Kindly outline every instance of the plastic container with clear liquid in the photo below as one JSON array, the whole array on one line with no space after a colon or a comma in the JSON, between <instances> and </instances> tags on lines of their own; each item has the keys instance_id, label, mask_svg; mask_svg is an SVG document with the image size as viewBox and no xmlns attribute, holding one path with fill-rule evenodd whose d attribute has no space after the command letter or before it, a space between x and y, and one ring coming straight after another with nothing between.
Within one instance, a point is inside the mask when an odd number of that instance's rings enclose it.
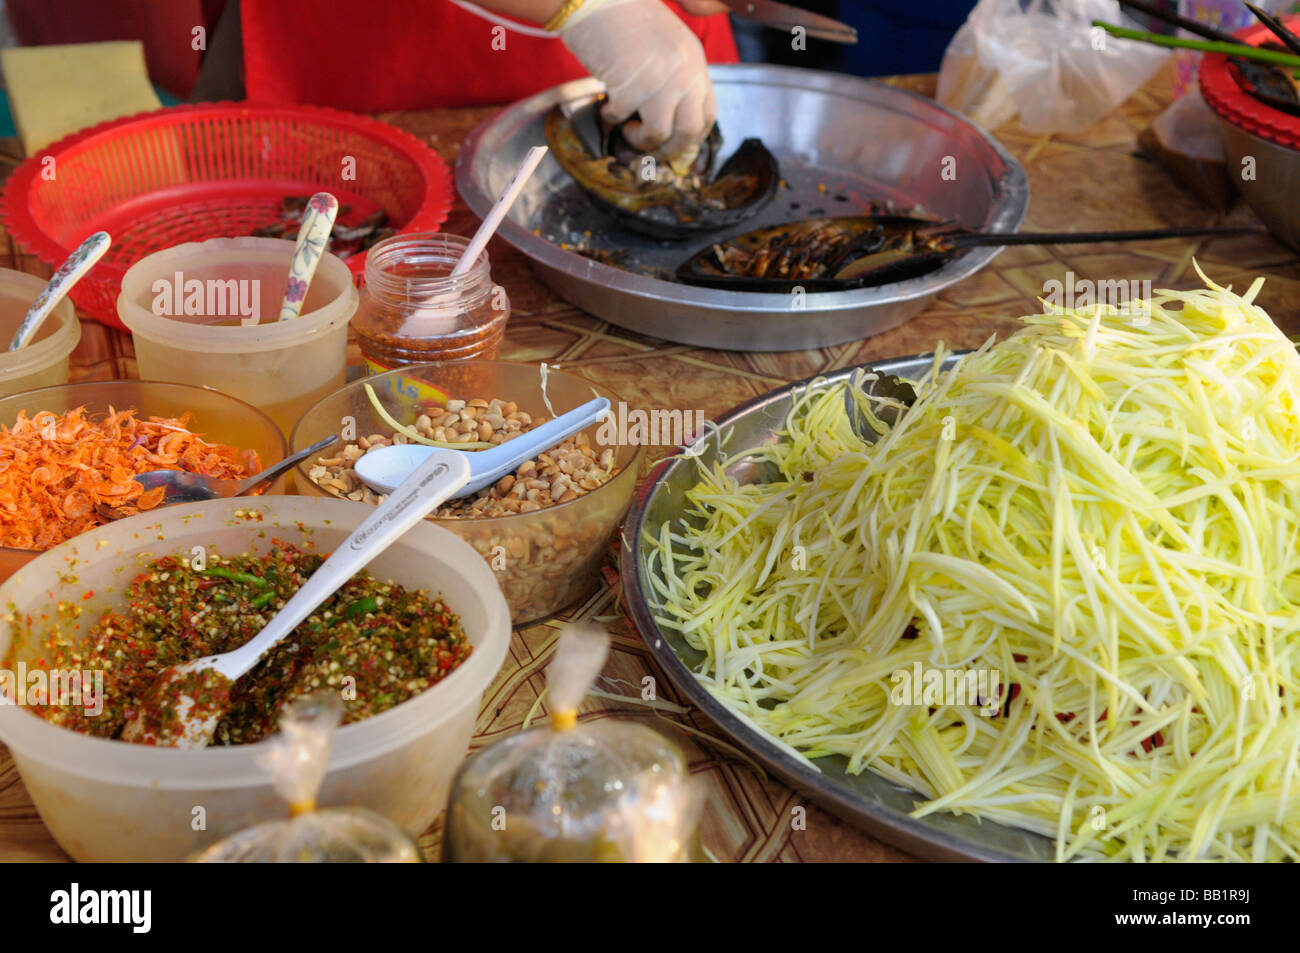
<instances>
[{"instance_id":1,"label":"plastic container with clear liquid","mask_svg":"<svg viewBox=\"0 0 1300 953\"><path fill-rule=\"evenodd\" d=\"M81 328L71 301L66 298L57 305L29 343L16 351L5 350L24 317L47 282L35 276L0 268L0 397L43 387L65 384L69 381L69 357L81 339Z\"/></svg>"},{"instance_id":2,"label":"plastic container with clear liquid","mask_svg":"<svg viewBox=\"0 0 1300 953\"><path fill-rule=\"evenodd\" d=\"M357 307L358 297L349 268L332 254L323 255L298 318L282 322L277 320L295 244L291 241L262 238L233 238L183 244L148 256L126 271L118 301L118 316L132 332L140 378L204 385L247 401L267 413L287 435L305 409L346 382L347 325Z\"/></svg>"}]
</instances>

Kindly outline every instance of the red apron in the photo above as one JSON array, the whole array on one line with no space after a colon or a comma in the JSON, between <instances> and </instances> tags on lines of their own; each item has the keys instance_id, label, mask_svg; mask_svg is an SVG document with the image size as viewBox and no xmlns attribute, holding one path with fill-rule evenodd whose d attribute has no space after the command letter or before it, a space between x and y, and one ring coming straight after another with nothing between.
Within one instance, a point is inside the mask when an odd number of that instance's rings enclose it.
<instances>
[{"instance_id":1,"label":"red apron","mask_svg":"<svg viewBox=\"0 0 1300 953\"><path fill-rule=\"evenodd\" d=\"M508 31L445 0L371 0L353 5L351 17L326 16L318 0L241 0L246 96L253 103L304 103L364 112L504 103L588 74L560 41ZM693 17L668 4L700 38L709 62L735 62L738 57L727 16Z\"/></svg>"}]
</instances>

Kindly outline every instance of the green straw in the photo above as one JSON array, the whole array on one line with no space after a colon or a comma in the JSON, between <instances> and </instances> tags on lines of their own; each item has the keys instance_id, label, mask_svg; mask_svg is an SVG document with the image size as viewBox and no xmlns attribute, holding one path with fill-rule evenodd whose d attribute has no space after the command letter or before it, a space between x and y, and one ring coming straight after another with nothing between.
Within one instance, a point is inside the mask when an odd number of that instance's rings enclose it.
<instances>
[{"instance_id":1,"label":"green straw","mask_svg":"<svg viewBox=\"0 0 1300 953\"><path fill-rule=\"evenodd\" d=\"M1144 32L1121 27L1095 19L1091 25L1102 28L1115 37L1146 42L1163 47L1192 49L1206 52L1221 53L1237 57L1296 68L1300 68L1300 57L1287 53L1262 49L1248 45L1215 41L1195 40Z\"/></svg>"}]
</instances>

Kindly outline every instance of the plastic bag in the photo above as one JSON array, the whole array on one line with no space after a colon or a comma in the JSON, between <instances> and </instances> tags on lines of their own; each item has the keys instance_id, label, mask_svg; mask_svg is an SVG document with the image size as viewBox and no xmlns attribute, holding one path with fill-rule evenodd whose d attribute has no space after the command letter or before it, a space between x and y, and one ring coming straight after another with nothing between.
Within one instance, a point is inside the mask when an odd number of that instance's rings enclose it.
<instances>
[{"instance_id":1,"label":"plastic bag","mask_svg":"<svg viewBox=\"0 0 1300 953\"><path fill-rule=\"evenodd\" d=\"M463 765L453 783L443 842L444 861L546 862L631 861L689 862L698 859L697 820L701 804L698 790L677 747L644 725L607 718L578 724L577 708L603 665L608 649L608 636L600 629L571 627L563 633L547 674L552 714L551 725L525 731L475 754Z\"/></svg>"},{"instance_id":2,"label":"plastic bag","mask_svg":"<svg viewBox=\"0 0 1300 953\"><path fill-rule=\"evenodd\" d=\"M315 797L328 770L334 732L341 721L343 706L336 692L320 692L299 699L286 706L280 717L280 730L258 762L270 772L273 787L289 804L291 819L261 823L218 842L193 859L197 862L273 862L290 863L347 862L393 863L423 862L418 846L404 830L383 816L366 808L346 807L317 810Z\"/></svg>"},{"instance_id":3,"label":"plastic bag","mask_svg":"<svg viewBox=\"0 0 1300 953\"><path fill-rule=\"evenodd\" d=\"M952 40L942 62L936 97L940 103L963 113L985 128L994 129L1018 115L1022 129L1033 134L1083 130L1117 107L1152 76L1168 57L1168 51L1145 43L1117 39L1092 26L1093 19L1131 27L1136 25L1122 15L1117 0L981 0Z\"/></svg>"},{"instance_id":4,"label":"plastic bag","mask_svg":"<svg viewBox=\"0 0 1300 953\"><path fill-rule=\"evenodd\" d=\"M1167 108L1152 122L1151 129L1163 146L1196 158L1220 162L1225 161L1225 153L1217 118L1202 98L1199 89L1191 88L1186 95L1177 100Z\"/></svg>"},{"instance_id":5,"label":"plastic bag","mask_svg":"<svg viewBox=\"0 0 1300 953\"><path fill-rule=\"evenodd\" d=\"M1139 148L1146 154L1156 159L1185 187L1212 208L1222 212L1229 211L1235 202L1237 188L1228 169L1218 119L1205 102L1197 88L1191 87L1188 92L1163 111L1138 138Z\"/></svg>"}]
</instances>

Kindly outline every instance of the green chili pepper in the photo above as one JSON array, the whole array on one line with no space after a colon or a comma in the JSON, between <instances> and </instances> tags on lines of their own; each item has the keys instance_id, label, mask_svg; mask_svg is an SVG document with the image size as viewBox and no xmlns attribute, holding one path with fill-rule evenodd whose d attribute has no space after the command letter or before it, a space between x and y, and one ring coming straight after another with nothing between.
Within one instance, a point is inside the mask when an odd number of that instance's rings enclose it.
<instances>
[{"instance_id":1,"label":"green chili pepper","mask_svg":"<svg viewBox=\"0 0 1300 953\"><path fill-rule=\"evenodd\" d=\"M255 585L259 588L266 588L265 580L249 573L239 572L222 567L214 567L203 571L202 575L215 576L229 580Z\"/></svg>"},{"instance_id":2,"label":"green chili pepper","mask_svg":"<svg viewBox=\"0 0 1300 953\"><path fill-rule=\"evenodd\" d=\"M251 608L260 608L268 604L274 596L276 592L272 591L267 591L261 594L254 599L251 604Z\"/></svg>"},{"instance_id":3,"label":"green chili pepper","mask_svg":"<svg viewBox=\"0 0 1300 953\"><path fill-rule=\"evenodd\" d=\"M365 597L349 605L343 612L343 616L352 619L377 610L379 607L376 597Z\"/></svg>"}]
</instances>

